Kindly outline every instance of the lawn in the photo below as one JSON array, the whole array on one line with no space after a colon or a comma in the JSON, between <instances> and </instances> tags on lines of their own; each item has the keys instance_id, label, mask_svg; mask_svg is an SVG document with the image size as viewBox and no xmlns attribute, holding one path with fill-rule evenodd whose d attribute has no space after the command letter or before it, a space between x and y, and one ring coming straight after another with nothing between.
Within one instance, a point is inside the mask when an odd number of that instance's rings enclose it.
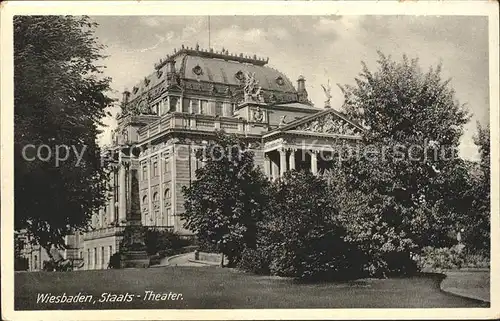
<instances>
[{"instance_id":1,"label":"lawn","mask_svg":"<svg viewBox=\"0 0 500 321\"><path fill-rule=\"evenodd\" d=\"M420 308L443 307L489 307L485 303L452 295L441 291L439 286L442 279L441 275L421 275L410 278L398 278L381 280L369 279L341 283L301 284L292 280L273 277L256 276L229 269L214 267L161 267L144 269L108 270L61 272L21 272L15 274L15 310L64 309L184 309L267 308ZM57 295L76 296L79 292L92 296L92 300L85 303L37 303L37 295L50 293ZM99 302L102 293L121 294L130 294L129 302ZM166 300L148 300L144 300L145 291L152 291L156 293L165 293Z\"/></svg>"},{"instance_id":2,"label":"lawn","mask_svg":"<svg viewBox=\"0 0 500 321\"><path fill-rule=\"evenodd\" d=\"M490 302L490 275L489 271L450 271L446 272L447 278L442 282L441 287L444 290L459 295Z\"/></svg>"}]
</instances>

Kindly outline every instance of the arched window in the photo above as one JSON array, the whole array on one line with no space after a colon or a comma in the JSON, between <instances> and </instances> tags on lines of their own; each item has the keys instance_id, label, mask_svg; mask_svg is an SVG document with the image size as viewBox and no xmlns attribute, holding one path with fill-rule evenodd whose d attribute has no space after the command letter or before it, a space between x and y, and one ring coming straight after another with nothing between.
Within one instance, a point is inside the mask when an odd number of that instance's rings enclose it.
<instances>
[{"instance_id":1,"label":"arched window","mask_svg":"<svg viewBox=\"0 0 500 321\"><path fill-rule=\"evenodd\" d=\"M164 194L164 206L166 207L170 205L171 199L171 194L170 189L166 188L168 189L165 189Z\"/></svg>"},{"instance_id":2,"label":"arched window","mask_svg":"<svg viewBox=\"0 0 500 321\"><path fill-rule=\"evenodd\" d=\"M144 195L142 199L142 204L143 212L148 212L149 205L148 202L148 196L146 195Z\"/></svg>"},{"instance_id":3,"label":"arched window","mask_svg":"<svg viewBox=\"0 0 500 321\"><path fill-rule=\"evenodd\" d=\"M156 191L153 195L153 200L154 202L158 201L158 194Z\"/></svg>"}]
</instances>

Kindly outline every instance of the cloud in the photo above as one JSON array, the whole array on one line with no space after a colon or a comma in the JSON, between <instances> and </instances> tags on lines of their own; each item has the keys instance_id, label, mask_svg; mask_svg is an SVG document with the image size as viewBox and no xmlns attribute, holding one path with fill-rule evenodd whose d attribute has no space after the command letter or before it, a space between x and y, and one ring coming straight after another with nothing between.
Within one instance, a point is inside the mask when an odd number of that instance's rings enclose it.
<instances>
[{"instance_id":1,"label":"cloud","mask_svg":"<svg viewBox=\"0 0 500 321\"><path fill-rule=\"evenodd\" d=\"M328 34L332 33L343 38L347 38L351 39L356 36L357 29L360 28L360 20L363 18L359 16L342 16L340 17L334 16L332 17L320 17L318 21L314 24L313 29L320 34Z\"/></svg>"},{"instance_id":2,"label":"cloud","mask_svg":"<svg viewBox=\"0 0 500 321\"><path fill-rule=\"evenodd\" d=\"M152 27L156 27L160 25L160 22L158 18L156 17L143 17L145 18L141 18L140 22L146 26Z\"/></svg>"},{"instance_id":3,"label":"cloud","mask_svg":"<svg viewBox=\"0 0 500 321\"><path fill-rule=\"evenodd\" d=\"M173 32L168 32L166 36L158 35L160 34L155 34L155 36L158 40L158 42L152 46L148 48L143 48L139 49L139 52L143 52L156 49L157 48L163 43L166 41L173 39L174 35Z\"/></svg>"}]
</instances>

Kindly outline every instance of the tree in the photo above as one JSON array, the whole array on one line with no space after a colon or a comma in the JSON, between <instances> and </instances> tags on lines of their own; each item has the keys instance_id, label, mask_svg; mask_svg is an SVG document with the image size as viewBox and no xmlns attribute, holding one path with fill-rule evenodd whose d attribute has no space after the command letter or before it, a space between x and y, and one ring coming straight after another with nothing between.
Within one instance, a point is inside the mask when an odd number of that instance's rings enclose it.
<instances>
[{"instance_id":1,"label":"tree","mask_svg":"<svg viewBox=\"0 0 500 321\"><path fill-rule=\"evenodd\" d=\"M280 179L273 183L271 190L272 200L269 204L261 226L259 246L266 248L271 258L270 270L273 274L310 280L339 279L344 279L356 274L357 269L352 265L353 261L349 254L351 252L344 240L345 232L338 215L338 209L329 194L326 181L322 178L305 171L289 171Z\"/></svg>"},{"instance_id":2,"label":"tree","mask_svg":"<svg viewBox=\"0 0 500 321\"><path fill-rule=\"evenodd\" d=\"M490 130L489 125L484 126L477 124L478 132L475 138L475 144L479 147L480 159L479 165L471 168L469 183L471 187L471 193L473 199L471 209L468 216L466 216L462 225L465 227L464 232L464 242L474 250L482 252L489 256L490 244L490 227L491 211L490 200L491 196L490 189L491 176L490 159Z\"/></svg>"},{"instance_id":3,"label":"tree","mask_svg":"<svg viewBox=\"0 0 500 321\"><path fill-rule=\"evenodd\" d=\"M265 187L268 181L260 170L254 163L254 155L245 142L233 135L227 135L222 131L216 133L215 139L207 144L204 148L197 151L196 158L205 165L196 171L196 180L188 187L183 188L185 199L185 213L181 215L185 221L185 227L196 234L201 244L208 244L224 255L228 257L230 265L237 263L244 248L247 247L254 248L256 243L256 226L261 217L266 201Z\"/></svg>"},{"instance_id":4,"label":"tree","mask_svg":"<svg viewBox=\"0 0 500 321\"><path fill-rule=\"evenodd\" d=\"M394 215L395 211L404 209L395 202L394 196L381 194L374 188L371 193L367 192L373 183L369 179L359 178L353 173L351 165L347 161L340 164L334 162L334 168L325 174L329 182L328 191L333 203L338 207L338 220L345 230L345 236L344 241L350 250L350 261L352 273L361 277L386 277L392 275L410 274L415 271L415 265L412 260L412 253L416 248L415 243L403 228L400 220L404 213L398 216ZM350 162L356 162L356 159L351 159Z\"/></svg>"},{"instance_id":5,"label":"tree","mask_svg":"<svg viewBox=\"0 0 500 321\"><path fill-rule=\"evenodd\" d=\"M457 201L462 200L463 191L458 183L465 180L464 161L457 156L458 147L464 124L470 119L464 106L457 102L448 80L442 80L440 65L425 73L419 68L417 59L409 60L405 55L399 63L379 52L378 70L372 73L365 64L354 86L340 86L345 96L344 110L347 115L363 124L367 129L363 135L365 147L356 157L356 161L347 161L344 167L352 181L365 195L379 198L375 201L380 205L379 214L385 215L381 219L398 233L402 233L419 247L430 245L436 246L449 245L452 241L449 236L451 231L455 229L455 219L461 209L457 207Z\"/></svg>"},{"instance_id":6,"label":"tree","mask_svg":"<svg viewBox=\"0 0 500 321\"><path fill-rule=\"evenodd\" d=\"M105 110L113 101L105 94L109 90L110 79L101 76L102 67L95 63L104 57L100 53L102 48L94 35L95 24L87 17L65 16L15 16L14 21L14 101L15 141L14 145L15 165L15 229L26 231L32 240L44 247L50 257L52 246L64 246L63 237L77 229L85 229L92 214L103 205L107 195L106 173L100 161L100 150L96 140Z\"/></svg>"}]
</instances>

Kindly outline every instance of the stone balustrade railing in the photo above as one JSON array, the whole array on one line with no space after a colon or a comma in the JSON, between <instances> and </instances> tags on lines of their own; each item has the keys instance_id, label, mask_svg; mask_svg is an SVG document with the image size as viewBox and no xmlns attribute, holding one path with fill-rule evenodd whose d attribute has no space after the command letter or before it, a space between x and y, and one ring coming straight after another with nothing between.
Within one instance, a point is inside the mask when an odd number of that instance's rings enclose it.
<instances>
[{"instance_id":1,"label":"stone balustrade railing","mask_svg":"<svg viewBox=\"0 0 500 321\"><path fill-rule=\"evenodd\" d=\"M151 123L140 129L138 133L139 137L139 141L143 141L156 135L167 129L215 131L216 130L223 130L228 133L257 134L261 133L266 127L264 123L253 123L234 118L226 117L221 117L206 115L179 113L171 113L158 120Z\"/></svg>"},{"instance_id":2,"label":"stone balustrade railing","mask_svg":"<svg viewBox=\"0 0 500 321\"><path fill-rule=\"evenodd\" d=\"M123 232L125 228L124 226L109 226L111 227L97 229L90 231L86 232L84 238L86 240L92 239L101 238L118 234Z\"/></svg>"}]
</instances>

